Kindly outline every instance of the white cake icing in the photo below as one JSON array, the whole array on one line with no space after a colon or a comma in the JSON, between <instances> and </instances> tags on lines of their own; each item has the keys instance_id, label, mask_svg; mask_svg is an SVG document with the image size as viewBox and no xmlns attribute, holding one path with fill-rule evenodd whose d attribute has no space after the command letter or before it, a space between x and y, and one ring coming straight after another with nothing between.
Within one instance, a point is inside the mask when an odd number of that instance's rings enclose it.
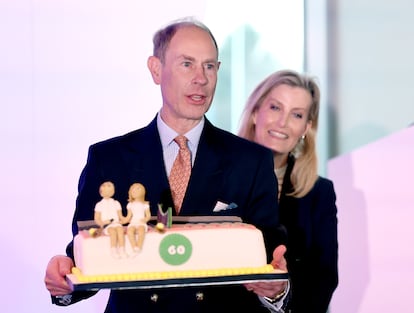
<instances>
[{"instance_id":1,"label":"white cake icing","mask_svg":"<svg viewBox=\"0 0 414 313\"><path fill-rule=\"evenodd\" d=\"M152 228L148 229L142 249L138 254L134 253L127 239L125 248L127 256L116 258L111 253L109 237L104 235L93 238L87 230L81 230L74 240L75 272L80 280L91 279L96 281L103 280L120 280L137 279L136 275L148 273L155 273L164 275L191 276L239 274L268 272L272 270L271 265L267 265L266 253L262 232L250 224L225 222L227 223L210 223L174 225L163 232L159 232Z\"/></svg>"}]
</instances>

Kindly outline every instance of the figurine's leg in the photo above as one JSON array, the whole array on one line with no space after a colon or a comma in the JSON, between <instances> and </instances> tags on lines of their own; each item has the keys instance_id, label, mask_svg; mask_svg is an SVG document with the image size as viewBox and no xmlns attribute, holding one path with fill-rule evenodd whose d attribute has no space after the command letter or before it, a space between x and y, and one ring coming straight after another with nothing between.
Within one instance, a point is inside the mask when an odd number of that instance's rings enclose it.
<instances>
[{"instance_id":1,"label":"figurine's leg","mask_svg":"<svg viewBox=\"0 0 414 313\"><path fill-rule=\"evenodd\" d=\"M138 229L138 239L137 246L139 250L139 252L142 248L145 236L145 227L143 226L139 226Z\"/></svg>"},{"instance_id":2,"label":"figurine's leg","mask_svg":"<svg viewBox=\"0 0 414 313\"><path fill-rule=\"evenodd\" d=\"M125 249L125 237L124 230L122 226L118 226L120 227L116 227L117 236L118 240L118 249L119 253L122 257L126 257L127 255Z\"/></svg>"},{"instance_id":3,"label":"figurine's leg","mask_svg":"<svg viewBox=\"0 0 414 313\"><path fill-rule=\"evenodd\" d=\"M131 244L131 248L134 249L136 245L135 232L135 228L134 226L130 226L129 228L128 226L127 232L130 244Z\"/></svg>"},{"instance_id":4,"label":"figurine's leg","mask_svg":"<svg viewBox=\"0 0 414 313\"><path fill-rule=\"evenodd\" d=\"M112 248L116 248L117 246L117 234L115 228L109 226L107 230L110 238L110 247Z\"/></svg>"},{"instance_id":5,"label":"figurine's leg","mask_svg":"<svg viewBox=\"0 0 414 313\"><path fill-rule=\"evenodd\" d=\"M118 258L120 257L118 252L117 245L117 232L115 228L114 227L110 227L107 229L110 239L110 243L111 253L113 257Z\"/></svg>"},{"instance_id":6,"label":"figurine's leg","mask_svg":"<svg viewBox=\"0 0 414 313\"><path fill-rule=\"evenodd\" d=\"M125 245L125 241L124 230L122 226L118 226L120 227L116 227L117 236L118 240L118 246L120 247L124 247Z\"/></svg>"}]
</instances>

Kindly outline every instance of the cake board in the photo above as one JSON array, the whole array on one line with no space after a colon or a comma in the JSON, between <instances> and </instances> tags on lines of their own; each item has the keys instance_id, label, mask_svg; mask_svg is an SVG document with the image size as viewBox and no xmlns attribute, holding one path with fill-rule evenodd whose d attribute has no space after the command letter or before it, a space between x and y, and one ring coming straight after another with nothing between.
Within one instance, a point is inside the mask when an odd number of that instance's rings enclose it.
<instances>
[{"instance_id":1,"label":"cake board","mask_svg":"<svg viewBox=\"0 0 414 313\"><path fill-rule=\"evenodd\" d=\"M73 291L97 290L104 289L115 289L119 290L126 289L140 289L163 288L179 287L202 286L225 285L232 285L248 283L279 281L286 281L290 278L287 272L279 271L276 270L272 273L235 275L223 276L193 277L189 278L176 278L147 280L123 281L99 282L80 282L74 274L67 275L67 281Z\"/></svg>"}]
</instances>

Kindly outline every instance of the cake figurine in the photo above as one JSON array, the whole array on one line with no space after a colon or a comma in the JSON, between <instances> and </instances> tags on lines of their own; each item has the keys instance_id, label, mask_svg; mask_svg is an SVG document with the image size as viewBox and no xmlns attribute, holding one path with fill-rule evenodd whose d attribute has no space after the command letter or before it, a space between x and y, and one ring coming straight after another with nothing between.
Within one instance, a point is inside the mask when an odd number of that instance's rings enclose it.
<instances>
[{"instance_id":1,"label":"cake figurine","mask_svg":"<svg viewBox=\"0 0 414 313\"><path fill-rule=\"evenodd\" d=\"M94 211L94 220L97 225L101 227L99 233L110 236L110 247L112 256L116 258L126 257L124 229L122 224L125 223L125 218L122 214L122 208L120 203L113 198L115 191L115 187L113 183L108 180L100 185L99 192L102 198L99 202L96 203Z\"/></svg>"},{"instance_id":2,"label":"cake figurine","mask_svg":"<svg viewBox=\"0 0 414 313\"><path fill-rule=\"evenodd\" d=\"M170 207L164 212L161 204L158 204L157 221L157 223L155 227L157 231L161 232L165 231L165 228L170 228L172 225L172 208Z\"/></svg>"},{"instance_id":3,"label":"cake figurine","mask_svg":"<svg viewBox=\"0 0 414 313\"><path fill-rule=\"evenodd\" d=\"M145 235L148 230L147 224L151 217L149 201L145 201L145 195L146 191L144 186L139 183L135 183L130 186L128 193L127 215L124 221L130 224L127 227L127 233L130 244L134 254L140 253L144 242Z\"/></svg>"}]
</instances>

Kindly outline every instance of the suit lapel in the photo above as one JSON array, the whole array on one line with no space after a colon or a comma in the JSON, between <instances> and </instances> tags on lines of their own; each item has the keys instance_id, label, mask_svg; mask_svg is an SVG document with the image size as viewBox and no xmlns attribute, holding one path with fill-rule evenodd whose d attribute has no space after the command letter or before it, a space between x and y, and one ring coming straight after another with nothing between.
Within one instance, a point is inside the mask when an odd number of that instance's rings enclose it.
<instances>
[{"instance_id":1,"label":"suit lapel","mask_svg":"<svg viewBox=\"0 0 414 313\"><path fill-rule=\"evenodd\" d=\"M131 181L135 181L142 182L146 188L147 191L146 198L150 201L152 214L156 216L157 204L160 203L165 207L172 206L172 201L171 194L164 164L162 146L156 124L156 117L149 125L131 136L129 143L131 149L128 157L131 165L130 178Z\"/></svg>"},{"instance_id":2,"label":"suit lapel","mask_svg":"<svg viewBox=\"0 0 414 313\"><path fill-rule=\"evenodd\" d=\"M189 183L181 210L181 215L211 215L214 207L218 199L219 191L223 189L221 183L223 174L222 167L223 153L217 144L215 136L215 128L207 119L205 124L200 140L197 152ZM204 199L202 203L200 203L200 199Z\"/></svg>"}]
</instances>

